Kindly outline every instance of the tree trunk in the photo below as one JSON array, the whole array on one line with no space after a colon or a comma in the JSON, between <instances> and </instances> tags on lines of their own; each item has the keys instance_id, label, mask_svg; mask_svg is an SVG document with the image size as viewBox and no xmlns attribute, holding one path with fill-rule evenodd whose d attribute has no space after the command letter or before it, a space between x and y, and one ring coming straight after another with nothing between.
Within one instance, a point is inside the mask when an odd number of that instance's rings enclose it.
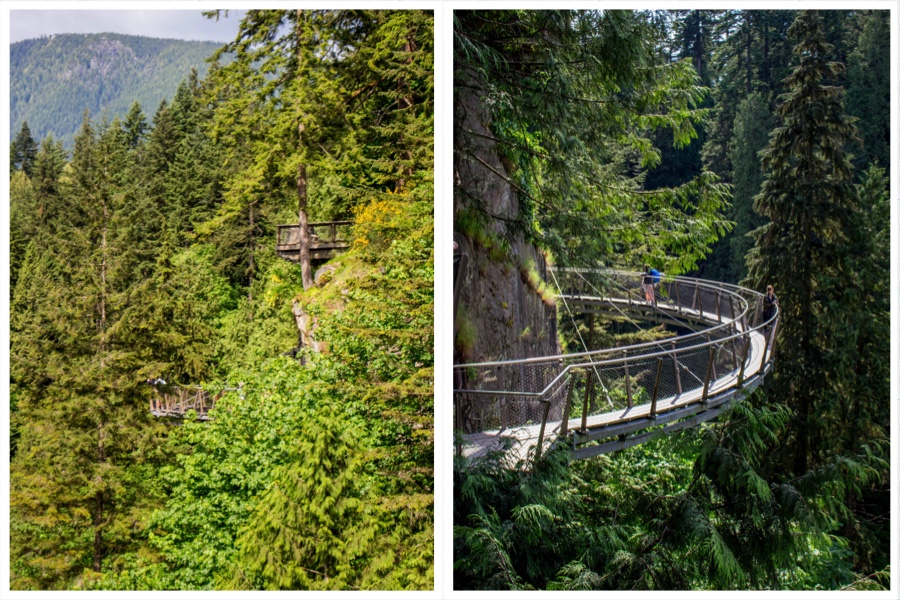
<instances>
[{"instance_id":1,"label":"tree trunk","mask_svg":"<svg viewBox=\"0 0 900 600\"><path fill-rule=\"evenodd\" d=\"M306 211L307 201L307 189L306 168L304 164L298 166L297 186L298 202L298 212L300 231L300 259L301 265L302 283L305 290L313 286L309 249L308 215ZM301 123L300 131L303 127Z\"/></svg>"},{"instance_id":2,"label":"tree trunk","mask_svg":"<svg viewBox=\"0 0 900 600\"><path fill-rule=\"evenodd\" d=\"M312 276L309 249L309 239L307 207L307 186L306 165L301 162L298 167L297 174L298 218L300 230L300 256L302 283L305 290L311 288L314 284ZM304 67L304 57L303 53L304 33L303 10L297 10L297 19L296 48L298 63L298 72L302 74ZM302 149L303 141L303 134L305 127L301 118L298 122L298 146Z\"/></svg>"},{"instance_id":3,"label":"tree trunk","mask_svg":"<svg viewBox=\"0 0 900 600\"><path fill-rule=\"evenodd\" d=\"M96 497L96 508L94 524L93 560L93 570L96 572L101 572L102 566L102 530L103 508L103 496L102 492Z\"/></svg>"},{"instance_id":4,"label":"tree trunk","mask_svg":"<svg viewBox=\"0 0 900 600\"><path fill-rule=\"evenodd\" d=\"M255 216L254 211L254 205L252 202L249 207L249 224L250 228L249 232L250 240L250 252L248 264L248 278L247 282L248 288L248 302L252 303L252 281L255 268L254 251L255 253L254 236L254 232L255 224L254 220Z\"/></svg>"},{"instance_id":5,"label":"tree trunk","mask_svg":"<svg viewBox=\"0 0 900 600\"><path fill-rule=\"evenodd\" d=\"M747 37L746 44L746 91L748 95L752 92L752 59L751 54L752 32L752 17L748 11L746 14Z\"/></svg>"}]
</instances>

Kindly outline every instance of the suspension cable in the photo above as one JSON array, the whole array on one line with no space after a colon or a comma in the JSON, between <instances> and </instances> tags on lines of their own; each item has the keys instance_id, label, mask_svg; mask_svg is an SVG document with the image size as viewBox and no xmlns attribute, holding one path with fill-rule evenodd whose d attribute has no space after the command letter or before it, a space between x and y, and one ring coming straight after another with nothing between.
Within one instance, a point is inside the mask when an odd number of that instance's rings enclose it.
<instances>
[{"instance_id":1,"label":"suspension cable","mask_svg":"<svg viewBox=\"0 0 900 600\"><path fill-rule=\"evenodd\" d=\"M581 335L571 310L570 310L564 294L559 295L562 299L567 312L572 320L575 331L585 351L586 352L590 352ZM609 392L602 380L596 366L592 361L591 366L602 389L610 407L614 409L614 405L610 397ZM553 277L555 286L561 290L554 271L550 269L551 276Z\"/></svg>"},{"instance_id":2,"label":"suspension cable","mask_svg":"<svg viewBox=\"0 0 900 600\"><path fill-rule=\"evenodd\" d=\"M610 305L641 332L646 334L646 331L636 322L632 319L613 302L608 298L603 298L603 293L580 272L576 271L577 275L583 280ZM704 381L695 374L685 365L680 362L675 354L672 354L677 365L685 370L695 379L702 384ZM667 350L659 340L651 340L651 342L657 345L660 349ZM628 290L621 284L613 279L608 279L614 284L627 292ZM679 319L672 317L675 320L683 324ZM687 329L693 329L686 325Z\"/></svg>"}]
</instances>

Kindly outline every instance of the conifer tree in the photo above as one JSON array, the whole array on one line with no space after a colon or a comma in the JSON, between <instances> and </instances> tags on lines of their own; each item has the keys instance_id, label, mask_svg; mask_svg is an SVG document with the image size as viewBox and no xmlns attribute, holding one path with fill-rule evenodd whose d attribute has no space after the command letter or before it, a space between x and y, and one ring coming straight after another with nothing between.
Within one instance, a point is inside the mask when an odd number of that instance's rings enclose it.
<instances>
[{"instance_id":1,"label":"conifer tree","mask_svg":"<svg viewBox=\"0 0 900 600\"><path fill-rule=\"evenodd\" d=\"M134 149L138 147L143 140L148 126L141 105L137 100L133 102L125 119L124 126L127 142L130 148Z\"/></svg>"},{"instance_id":2,"label":"conifer tree","mask_svg":"<svg viewBox=\"0 0 900 600\"><path fill-rule=\"evenodd\" d=\"M38 148L36 141L32 137L30 130L26 121L23 121L19 131L12 143L11 147L10 158L11 170L20 170L24 171L26 175L30 176L37 152Z\"/></svg>"},{"instance_id":3,"label":"conifer tree","mask_svg":"<svg viewBox=\"0 0 900 600\"><path fill-rule=\"evenodd\" d=\"M73 579L84 571L88 580L109 567L110 557L132 548L139 529L131 526L142 508L152 501L152 463L156 454L155 426L147 421L146 400L136 373L137 339L127 337L121 319L131 281L127 247L121 243L118 227L128 174L126 139L118 122L104 123L97 132L86 114L71 162L72 171L62 192L65 204L53 217L52 236L39 237L20 276L14 308L11 356L12 372L19 392L21 421L19 451L11 468L11 507L17 523L11 542L19 565L14 578L16 587L67 587L86 583Z\"/></svg>"},{"instance_id":4,"label":"conifer tree","mask_svg":"<svg viewBox=\"0 0 900 600\"><path fill-rule=\"evenodd\" d=\"M788 33L796 40L794 52L798 65L784 83L788 91L781 96L777 112L780 121L761 157L766 179L755 201L756 211L771 221L753 232L757 247L748 256L749 284L760 289L772 283L780 300L782 315L777 343L782 353L772 391L797 412L791 428L791 442L783 446L792 452L790 468L800 475L819 463L834 449L833 442L823 437L823 420L846 392L835 374L841 372L846 358L841 352L845 341L840 316L847 310L846 295L853 282L842 257L841 247L846 244L852 216L858 205L853 182L853 171L846 148L857 135L851 119L843 113L843 89L828 85L830 79L843 71L843 65L827 60L832 47L825 42L823 21L817 11L804 11L800 13Z\"/></svg>"},{"instance_id":5,"label":"conifer tree","mask_svg":"<svg viewBox=\"0 0 900 600\"><path fill-rule=\"evenodd\" d=\"M854 164L861 170L870 164L876 164L890 171L890 101L889 20L887 11L872 11L863 19L863 28L858 39L858 46L848 55L847 78L847 112L859 118L858 125L863 144L855 152Z\"/></svg>"},{"instance_id":6,"label":"conifer tree","mask_svg":"<svg viewBox=\"0 0 900 600\"><path fill-rule=\"evenodd\" d=\"M774 118L768 109L767 102L761 94L753 93L740 103L734 123L734 136L729 144L728 156L733 168L733 188L731 216L736 226L727 239L730 249L728 265L729 269L727 282L740 282L746 275L745 256L754 243L746 234L763 224L762 219L753 209L753 199L758 193L762 184L762 171L758 154L766 146L769 134L774 127Z\"/></svg>"}]
</instances>

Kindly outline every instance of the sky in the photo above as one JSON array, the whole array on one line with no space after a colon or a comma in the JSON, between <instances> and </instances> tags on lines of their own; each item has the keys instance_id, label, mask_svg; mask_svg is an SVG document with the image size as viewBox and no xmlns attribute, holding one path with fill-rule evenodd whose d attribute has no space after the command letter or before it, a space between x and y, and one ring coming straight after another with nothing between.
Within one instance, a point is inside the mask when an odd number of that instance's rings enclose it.
<instances>
[{"instance_id":1,"label":"sky","mask_svg":"<svg viewBox=\"0 0 900 600\"><path fill-rule=\"evenodd\" d=\"M151 37L190 40L203 40L224 42L233 40L237 33L239 23L246 10L230 10L227 18L222 17L217 21L203 17L200 8L188 10L10 10L10 39L12 43L51 34L68 33L118 33Z\"/></svg>"}]
</instances>

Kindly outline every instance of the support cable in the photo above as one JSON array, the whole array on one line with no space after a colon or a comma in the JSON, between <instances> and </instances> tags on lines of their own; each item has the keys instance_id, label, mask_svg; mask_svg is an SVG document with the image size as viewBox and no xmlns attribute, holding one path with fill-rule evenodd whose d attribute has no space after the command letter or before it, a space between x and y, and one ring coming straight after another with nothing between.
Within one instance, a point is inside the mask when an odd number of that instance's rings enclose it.
<instances>
[{"instance_id":1,"label":"support cable","mask_svg":"<svg viewBox=\"0 0 900 600\"><path fill-rule=\"evenodd\" d=\"M576 272L581 279L585 281L594 291L624 317L628 321L644 334L645 330L636 322L632 319L613 302L608 298L604 298L603 293L580 272ZM680 362L676 356L675 361L679 365L701 384L704 382L685 365ZM657 340L650 340L662 350L669 351L663 345L663 343ZM610 279L614 285L618 286L627 292L627 288L614 280ZM681 322L676 318L675 320Z\"/></svg>"},{"instance_id":2,"label":"support cable","mask_svg":"<svg viewBox=\"0 0 900 600\"><path fill-rule=\"evenodd\" d=\"M565 298L565 294L561 294L565 308L571 319L577 335L585 351L586 352L590 352L580 333L577 324ZM592 361L591 366L603 391L608 403L611 408L615 408L613 403L610 397L609 392L602 380L595 364ZM554 271L551 268L549 271L554 280L557 289L561 290Z\"/></svg>"}]
</instances>

